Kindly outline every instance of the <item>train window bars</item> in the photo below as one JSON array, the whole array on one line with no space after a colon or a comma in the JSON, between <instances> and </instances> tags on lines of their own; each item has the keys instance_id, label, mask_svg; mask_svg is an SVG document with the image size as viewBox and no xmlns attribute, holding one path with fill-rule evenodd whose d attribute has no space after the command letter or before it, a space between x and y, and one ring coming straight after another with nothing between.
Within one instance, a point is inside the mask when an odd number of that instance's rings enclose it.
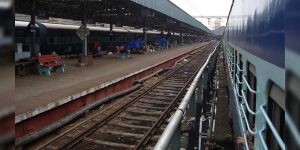
<instances>
[{"instance_id":1,"label":"train window bars","mask_svg":"<svg viewBox=\"0 0 300 150\"><path fill-rule=\"evenodd\" d=\"M285 133L284 134L284 129L285 123L284 125L285 115L284 106L285 94L283 90L273 83L272 82L270 89L268 98L267 111L269 118L277 131L279 134L281 138L283 138ZM269 126L266 129L266 141L268 148L273 150L277 150L281 149L274 136Z\"/></svg>"},{"instance_id":2,"label":"train window bars","mask_svg":"<svg viewBox=\"0 0 300 150\"><path fill-rule=\"evenodd\" d=\"M276 89L275 84L270 88L269 97L273 100L275 104L267 103L273 107L272 113L268 113L269 109L266 112L266 104L259 105L259 110L255 110L256 108L255 104L256 102L256 93L260 91L257 87L256 70L254 65L248 62L245 69L241 68L242 64L235 64L234 55L232 49L228 49L227 54L227 62L230 73L231 82L234 87L233 88L235 95L235 102L239 111L237 111L242 131L242 136L245 142L245 149L249 150L252 144L253 140L249 141L248 136L250 133L250 136L257 135L259 140L258 145L254 147L258 148L262 148L266 150L273 149L275 144L271 148L269 143L266 143L266 138L265 131L268 130L270 136L274 136L272 140L276 143L278 148L285 150L285 144L282 139L282 134L284 134L280 132L281 125L275 124L277 122L284 122L284 118L279 119L275 120L273 115L277 115L275 117L282 116L282 110L278 109L275 105L277 101L281 101L280 98L278 90L280 91L278 85ZM265 121L266 121L266 125L260 128L255 128L255 115L262 115ZM243 89L238 87L240 83L243 87ZM235 69L236 68L237 72L235 75ZM278 112L273 114L274 111ZM242 101L239 101L241 97ZM251 119L252 115L254 117Z\"/></svg>"},{"instance_id":3,"label":"train window bars","mask_svg":"<svg viewBox=\"0 0 300 150\"><path fill-rule=\"evenodd\" d=\"M235 65L234 64L238 64L237 63L237 50L234 50L234 63L233 66L234 70L234 75L237 74L237 66ZM234 82L236 83L236 78L234 78Z\"/></svg>"},{"instance_id":4,"label":"train window bars","mask_svg":"<svg viewBox=\"0 0 300 150\"><path fill-rule=\"evenodd\" d=\"M241 80L242 82L243 70L243 58L241 54L239 54L239 65L237 66L238 72L237 80L238 84L238 89L242 89L243 87L242 88L242 84ZM239 101L242 101L242 98L239 96ZM240 92L241 91L236 91L240 94L238 95L241 95Z\"/></svg>"},{"instance_id":5,"label":"train window bars","mask_svg":"<svg viewBox=\"0 0 300 150\"><path fill-rule=\"evenodd\" d=\"M300 80L296 75L289 71L287 71L287 76L286 74L287 79L287 83L286 88L287 88L286 101L286 112L285 116L286 124L286 139L291 139L286 141L287 149L299 149L300 147L300 133L299 135L300 127L300 116L299 118L300 110L300 94L298 91L300 88Z\"/></svg>"},{"instance_id":6,"label":"train window bars","mask_svg":"<svg viewBox=\"0 0 300 150\"><path fill-rule=\"evenodd\" d=\"M250 88L256 91L257 82L255 66L248 62L247 76L247 80L250 86ZM251 92L250 89L247 89L247 101L251 110L254 112L256 112L256 93ZM250 114L247 110L246 114L247 118L249 121L250 128L253 129L255 126L255 115Z\"/></svg>"}]
</instances>

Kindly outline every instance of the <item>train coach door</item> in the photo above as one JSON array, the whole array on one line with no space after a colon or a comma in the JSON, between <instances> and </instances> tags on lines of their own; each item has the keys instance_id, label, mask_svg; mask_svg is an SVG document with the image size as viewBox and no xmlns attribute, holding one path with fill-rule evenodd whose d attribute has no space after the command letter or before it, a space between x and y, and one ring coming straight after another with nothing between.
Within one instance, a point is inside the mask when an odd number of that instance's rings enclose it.
<instances>
[{"instance_id":1,"label":"train coach door","mask_svg":"<svg viewBox=\"0 0 300 150\"><path fill-rule=\"evenodd\" d=\"M285 94L283 90L273 83L272 82L270 89L268 99L268 103L267 107L268 115L273 124L280 136L280 137L284 137L284 129L285 117L284 104ZM268 125L267 127L266 134L267 145L269 149L273 150L277 150L281 149L274 136L272 133L272 132Z\"/></svg>"}]
</instances>

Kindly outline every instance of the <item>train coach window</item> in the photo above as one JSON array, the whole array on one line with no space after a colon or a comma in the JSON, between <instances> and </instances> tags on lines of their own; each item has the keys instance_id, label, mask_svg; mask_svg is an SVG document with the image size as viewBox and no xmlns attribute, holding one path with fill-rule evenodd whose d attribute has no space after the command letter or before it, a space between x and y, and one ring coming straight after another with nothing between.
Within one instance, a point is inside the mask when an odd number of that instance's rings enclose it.
<instances>
[{"instance_id":1,"label":"train coach window","mask_svg":"<svg viewBox=\"0 0 300 150\"><path fill-rule=\"evenodd\" d=\"M241 54L239 54L239 67L242 71L243 69L243 59ZM242 78L243 72L239 72L238 77L240 82L241 80L242 82ZM239 91L238 91L239 93L242 89L242 84L239 84L238 87ZM241 98L238 99L243 100Z\"/></svg>"},{"instance_id":2,"label":"train coach window","mask_svg":"<svg viewBox=\"0 0 300 150\"><path fill-rule=\"evenodd\" d=\"M268 100L267 111L268 111L268 115L274 126L279 134L282 138L283 140L284 134L284 127L285 113L283 107L284 109L284 104L285 94L283 90L276 85L275 84L271 84ZM271 130L267 124L266 137L267 135L267 145L269 148L270 149L275 150L279 150L280 148Z\"/></svg>"},{"instance_id":3,"label":"train coach window","mask_svg":"<svg viewBox=\"0 0 300 150\"><path fill-rule=\"evenodd\" d=\"M291 119L295 126L298 130L299 133L300 129L300 116L299 118L300 110L300 95L299 91L300 87L300 78L291 72L289 71L287 71L287 76L286 74L287 79L286 86L287 90L286 97L286 106L285 104L286 111L290 116ZM299 147L297 147L296 140L292 135L292 131L286 128L286 139L291 139L284 142L286 142L287 149L292 149L290 150L299 149Z\"/></svg>"},{"instance_id":4,"label":"train coach window","mask_svg":"<svg viewBox=\"0 0 300 150\"><path fill-rule=\"evenodd\" d=\"M231 74L234 75L234 71L233 73L234 69L234 62L235 64L234 59L234 49L230 47L229 52L230 52L230 56L229 57L232 64L231 63L230 68L232 69L231 72L232 70Z\"/></svg>"},{"instance_id":5,"label":"train coach window","mask_svg":"<svg viewBox=\"0 0 300 150\"><path fill-rule=\"evenodd\" d=\"M248 62L247 75L247 80L251 88L251 89L256 90L257 82L255 66L253 64L249 63ZM256 112L256 95L255 93L251 93L247 88L247 101L250 108L253 112ZM254 128L255 124L255 116L247 112L246 114L249 122L250 127L253 128Z\"/></svg>"},{"instance_id":6,"label":"train coach window","mask_svg":"<svg viewBox=\"0 0 300 150\"><path fill-rule=\"evenodd\" d=\"M234 80L236 84L236 80L235 76L237 73L237 66L236 68L237 60L237 52L238 51L234 50L234 65L233 63L234 67L233 65L234 71Z\"/></svg>"},{"instance_id":7,"label":"train coach window","mask_svg":"<svg viewBox=\"0 0 300 150\"><path fill-rule=\"evenodd\" d=\"M299 91L300 87L300 78L290 74L287 79L287 86L286 105L287 110L291 116L295 124L297 125L298 129L299 131L300 129L300 118L299 116L300 112L299 107L300 109L300 95Z\"/></svg>"}]
</instances>

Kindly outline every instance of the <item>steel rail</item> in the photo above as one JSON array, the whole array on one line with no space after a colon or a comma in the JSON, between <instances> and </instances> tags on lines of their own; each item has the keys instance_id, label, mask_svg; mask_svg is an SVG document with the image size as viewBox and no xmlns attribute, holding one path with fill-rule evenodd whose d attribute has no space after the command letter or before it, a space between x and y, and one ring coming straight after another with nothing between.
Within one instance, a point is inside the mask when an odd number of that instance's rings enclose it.
<instances>
[{"instance_id":1,"label":"steel rail","mask_svg":"<svg viewBox=\"0 0 300 150\"><path fill-rule=\"evenodd\" d=\"M168 146L172 138L172 137L181 121L188 104L193 94L195 89L196 89L197 85L198 82L209 62L211 57L213 56L215 51L219 44L219 42L215 48L214 48L213 52L211 52L206 61L197 74L190 86L187 92L178 108L174 114L166 128L160 138L156 144L154 148L154 150L163 150L167 149Z\"/></svg>"},{"instance_id":2,"label":"steel rail","mask_svg":"<svg viewBox=\"0 0 300 150\"><path fill-rule=\"evenodd\" d=\"M167 73L167 75L165 76L156 83L150 87L145 91L137 96L128 103L123 106L111 114L112 115L107 116L102 120L94 125L94 126L83 133L79 135L73 140L67 141L69 142L64 143L63 147L58 147L58 149L61 149L70 148L74 145L81 141L82 139L90 134L98 128L103 125L107 122L112 119L119 114L128 107L135 103L135 102L139 100L140 97L146 94L151 90L164 81L175 72L184 66L187 62L186 63L177 68L174 69ZM65 132L62 136L61 134L58 138L53 139L49 142L43 145L36 149L41 149L45 148L55 142L61 137L62 137L68 133L69 132ZM201 46L199 49L201 50L195 50L197 51L201 51L205 46L205 48L211 44L206 44L208 45Z\"/></svg>"},{"instance_id":3,"label":"steel rail","mask_svg":"<svg viewBox=\"0 0 300 150\"><path fill-rule=\"evenodd\" d=\"M181 90L174 99L168 107L162 114L158 120L156 122L152 128L146 133L144 137L138 144L135 148L135 149L139 149L143 146L144 146L149 139L151 135L152 134L156 131L155 130L159 125L163 119L165 119L176 103L184 93L187 88L189 84L189 82L190 84L192 80L197 74L198 70L202 69L199 67L197 70L190 78L185 84Z\"/></svg>"}]
</instances>

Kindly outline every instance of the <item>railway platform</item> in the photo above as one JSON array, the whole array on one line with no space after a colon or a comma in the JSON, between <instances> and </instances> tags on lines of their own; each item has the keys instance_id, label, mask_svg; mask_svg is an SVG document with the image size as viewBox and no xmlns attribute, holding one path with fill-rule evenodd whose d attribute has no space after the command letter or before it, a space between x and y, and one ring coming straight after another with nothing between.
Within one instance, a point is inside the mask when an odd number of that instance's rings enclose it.
<instances>
[{"instance_id":1,"label":"railway platform","mask_svg":"<svg viewBox=\"0 0 300 150\"><path fill-rule=\"evenodd\" d=\"M26 120L35 116L44 117L48 121L42 123L44 125L38 125L42 122L30 123L30 128L34 129L38 126L41 127L50 123L49 116L39 115L42 113L66 104L85 96L96 91L100 91L96 98L104 97L115 92L123 90L131 86L133 81L138 79L160 69L170 66L179 58L185 54L192 51L196 48L204 45L207 43L197 43L192 45L188 45L159 52L151 53L144 55L132 55L132 59L117 59L113 56L108 55L103 57L94 59L92 66L83 68L76 67L77 59L65 59L65 73L54 73L50 76L40 75L30 75L18 78L16 78L16 123L26 123ZM93 101L91 98L86 98L87 100L83 103L61 110L61 112L55 112L57 117L51 118L54 120L64 115L74 112L76 107L81 107ZM21 128L16 127L17 133L19 129L21 133L25 133L30 132L31 129L23 129L23 124ZM101 89L106 89L102 91Z\"/></svg>"}]
</instances>

